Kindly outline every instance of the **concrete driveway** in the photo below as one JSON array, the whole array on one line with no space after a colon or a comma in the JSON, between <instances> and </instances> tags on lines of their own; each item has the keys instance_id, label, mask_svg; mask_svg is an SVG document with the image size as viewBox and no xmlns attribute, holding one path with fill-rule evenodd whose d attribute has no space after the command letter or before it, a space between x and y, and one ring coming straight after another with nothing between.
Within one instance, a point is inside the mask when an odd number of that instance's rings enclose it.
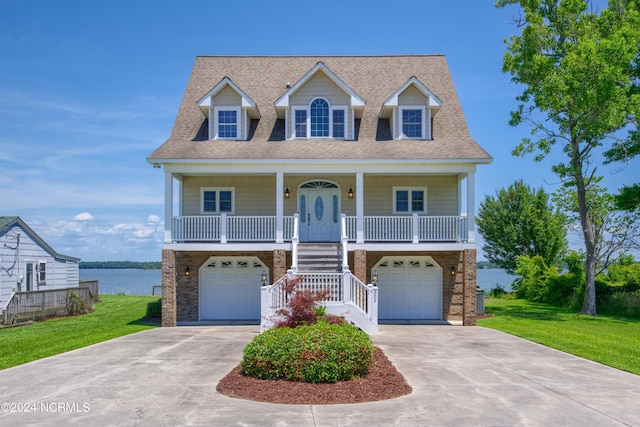
<instances>
[{"instance_id":1,"label":"concrete driveway","mask_svg":"<svg viewBox=\"0 0 640 427\"><path fill-rule=\"evenodd\" d=\"M217 382L239 363L243 348L258 332L258 326L222 326L157 328L34 362L0 372L0 426L65 425L102 425L315 426L376 426L380 425L421 426L433 425L446 426L617 426L640 425L640 377L560 352L493 330L477 327L387 325L373 338L413 387L413 394L387 401L342 405L276 405L234 399L215 393Z\"/></svg>"}]
</instances>

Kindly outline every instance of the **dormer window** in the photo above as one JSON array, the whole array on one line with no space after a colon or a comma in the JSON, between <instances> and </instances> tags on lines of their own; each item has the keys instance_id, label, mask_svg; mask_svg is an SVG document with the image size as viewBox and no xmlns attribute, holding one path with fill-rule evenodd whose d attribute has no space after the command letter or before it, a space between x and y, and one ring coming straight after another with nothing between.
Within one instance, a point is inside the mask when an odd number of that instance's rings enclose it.
<instances>
[{"instance_id":1,"label":"dormer window","mask_svg":"<svg viewBox=\"0 0 640 427\"><path fill-rule=\"evenodd\" d=\"M238 127L240 114L240 108L218 107L214 107L214 130L215 134L213 139L239 139Z\"/></svg>"},{"instance_id":2,"label":"dormer window","mask_svg":"<svg viewBox=\"0 0 640 427\"><path fill-rule=\"evenodd\" d=\"M364 100L322 63L318 62L315 66L293 85L287 85L287 90L274 104L276 109L277 117L285 121L285 139L338 139L353 140L356 136L356 120L361 118L365 104Z\"/></svg>"},{"instance_id":3,"label":"dormer window","mask_svg":"<svg viewBox=\"0 0 640 427\"><path fill-rule=\"evenodd\" d=\"M295 138L345 138L345 134L347 111L347 106L331 106L329 102L323 98L316 98L311 101L308 107L298 106L293 106L295 125L294 123Z\"/></svg>"},{"instance_id":4,"label":"dormer window","mask_svg":"<svg viewBox=\"0 0 640 427\"><path fill-rule=\"evenodd\" d=\"M419 107L412 106L408 107L400 107L402 124L402 137L406 138L421 139L425 139L425 130L427 127L425 121L425 107Z\"/></svg>"},{"instance_id":5,"label":"dormer window","mask_svg":"<svg viewBox=\"0 0 640 427\"><path fill-rule=\"evenodd\" d=\"M412 77L384 102L379 118L389 120L393 139L424 139L429 140L433 139L432 118L438 111L442 105L442 101L419 81L416 77Z\"/></svg>"},{"instance_id":6,"label":"dormer window","mask_svg":"<svg viewBox=\"0 0 640 427\"><path fill-rule=\"evenodd\" d=\"M209 140L246 140L249 134L249 124L252 119L259 119L260 115L256 104L251 98L227 77L225 77L220 82L198 101L198 105L203 114L209 119Z\"/></svg>"}]
</instances>

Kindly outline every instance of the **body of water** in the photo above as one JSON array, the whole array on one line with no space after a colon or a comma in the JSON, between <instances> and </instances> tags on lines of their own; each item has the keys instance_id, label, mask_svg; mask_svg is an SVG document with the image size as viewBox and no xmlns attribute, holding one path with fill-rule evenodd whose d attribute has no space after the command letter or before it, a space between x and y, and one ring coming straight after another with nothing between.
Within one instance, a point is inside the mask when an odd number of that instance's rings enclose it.
<instances>
[{"instance_id":1,"label":"body of water","mask_svg":"<svg viewBox=\"0 0 640 427\"><path fill-rule=\"evenodd\" d=\"M99 280L99 290L100 294L116 294L123 293L127 295L133 295L152 296L153 286L157 286L161 285L161 270L121 269L79 269L80 280Z\"/></svg>"},{"instance_id":2,"label":"body of water","mask_svg":"<svg viewBox=\"0 0 640 427\"><path fill-rule=\"evenodd\" d=\"M161 285L161 270L116 269L80 269L80 280L99 280L100 294L116 294L123 293L127 295L152 295L153 286L157 286ZM500 269L477 269L477 285L486 291L490 290L500 285L506 290L510 290L510 283L516 278L505 271Z\"/></svg>"},{"instance_id":3,"label":"body of water","mask_svg":"<svg viewBox=\"0 0 640 427\"><path fill-rule=\"evenodd\" d=\"M510 291L511 289L510 285L517 277L509 274L505 270L499 269L477 269L477 286L484 290L488 291L500 285L505 291Z\"/></svg>"}]
</instances>

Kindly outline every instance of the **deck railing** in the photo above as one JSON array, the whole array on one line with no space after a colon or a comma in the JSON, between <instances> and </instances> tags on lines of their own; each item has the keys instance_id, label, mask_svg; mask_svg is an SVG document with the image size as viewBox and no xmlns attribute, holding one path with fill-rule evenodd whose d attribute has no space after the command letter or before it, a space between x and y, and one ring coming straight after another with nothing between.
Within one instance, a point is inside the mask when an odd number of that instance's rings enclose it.
<instances>
[{"instance_id":1,"label":"deck railing","mask_svg":"<svg viewBox=\"0 0 640 427\"><path fill-rule=\"evenodd\" d=\"M278 237L277 216L239 216L222 214L224 215L177 216L172 218L172 241L177 242L275 242ZM464 216L424 216L415 214L400 216L365 216L362 234L364 242L463 242L468 240L468 218ZM356 216L348 216L343 220L347 241L356 241L358 232ZM294 236L294 216L283 217L282 241L291 241Z\"/></svg>"}]
</instances>

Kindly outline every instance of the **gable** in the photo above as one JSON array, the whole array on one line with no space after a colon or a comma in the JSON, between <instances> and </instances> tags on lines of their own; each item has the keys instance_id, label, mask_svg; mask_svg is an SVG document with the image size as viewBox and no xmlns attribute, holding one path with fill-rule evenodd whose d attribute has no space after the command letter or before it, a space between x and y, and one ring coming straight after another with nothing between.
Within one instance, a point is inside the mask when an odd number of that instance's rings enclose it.
<instances>
[{"instance_id":1,"label":"gable","mask_svg":"<svg viewBox=\"0 0 640 427\"><path fill-rule=\"evenodd\" d=\"M321 97L333 104L348 105L350 101L350 95L346 92L327 76L323 73L318 73L302 85L295 93L290 96L289 101L290 105L308 104L313 98Z\"/></svg>"}]
</instances>

